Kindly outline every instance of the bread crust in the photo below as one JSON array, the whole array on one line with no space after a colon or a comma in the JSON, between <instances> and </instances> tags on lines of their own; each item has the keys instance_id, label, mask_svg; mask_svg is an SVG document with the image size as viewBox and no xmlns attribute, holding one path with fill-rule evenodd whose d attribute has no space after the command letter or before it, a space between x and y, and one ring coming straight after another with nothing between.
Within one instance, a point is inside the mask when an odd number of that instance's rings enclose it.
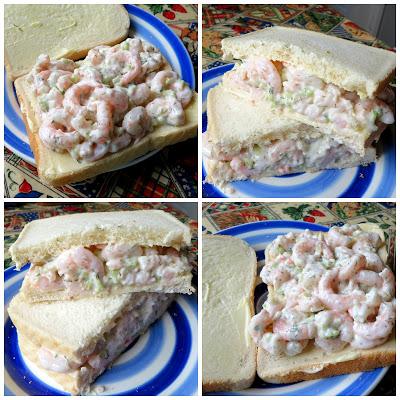
<instances>
[{"instance_id":1,"label":"bread crust","mask_svg":"<svg viewBox=\"0 0 400 400\"><path fill-rule=\"evenodd\" d=\"M290 27L283 27L275 26L256 31L237 37L230 37L222 40L222 49L224 53L224 59L244 59L250 54L266 57L272 60L287 62L307 71L329 83L333 83L349 91L355 91L363 98L377 96L384 82L388 82L395 71L396 66L395 53L384 49L368 46L364 44L350 41L323 33Z\"/></svg>"},{"instance_id":2,"label":"bread crust","mask_svg":"<svg viewBox=\"0 0 400 400\"><path fill-rule=\"evenodd\" d=\"M42 181L52 186L60 186L90 178L109 171L120 168L139 157L144 155L151 151L161 149L165 147L197 136L197 95L195 92L190 105L185 109L186 119L186 124L180 127L162 126L147 135L138 142L116 153L108 155L97 161L89 163L79 163L66 153L61 154L48 149L41 141L39 136L40 118L36 110L37 106L30 101L32 94L26 75L15 80L15 86L29 140L36 161L39 176Z\"/></svg>"},{"instance_id":3,"label":"bread crust","mask_svg":"<svg viewBox=\"0 0 400 400\"><path fill-rule=\"evenodd\" d=\"M278 361L264 350L259 348L257 355L257 372L260 378L265 381L271 383L291 383L306 380L313 380L337 375L367 371L372 370L379 367L383 367L395 364L396 360L395 339L395 333L389 341L393 343L390 350L383 345L379 346L373 349L367 350L356 350L361 354L356 359L345 361L330 362L323 366L323 369L314 373L309 373L301 370L301 368L306 369L310 369L314 366L319 367L324 358L324 354L321 349L319 360L305 366L301 366L297 368L288 366L287 372L283 373L273 373L271 370Z\"/></svg>"}]
</instances>

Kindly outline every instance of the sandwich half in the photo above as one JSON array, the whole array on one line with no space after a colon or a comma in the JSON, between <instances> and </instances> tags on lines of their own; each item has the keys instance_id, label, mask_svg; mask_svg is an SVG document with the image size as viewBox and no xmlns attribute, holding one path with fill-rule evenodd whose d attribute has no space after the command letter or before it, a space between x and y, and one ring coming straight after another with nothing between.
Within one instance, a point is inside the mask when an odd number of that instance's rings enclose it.
<instances>
[{"instance_id":1,"label":"sandwich half","mask_svg":"<svg viewBox=\"0 0 400 400\"><path fill-rule=\"evenodd\" d=\"M254 102L262 102L265 106L265 112L277 111L282 118L289 118L313 126L326 133L332 133L337 140L351 142L355 152L364 155L366 144L376 139L387 124L393 124L394 118L391 107L387 104L394 100L394 94L386 87L395 75L396 57L393 52L306 30L282 27L272 27L235 38L228 38L221 41L225 58L240 60L235 69L224 75L223 82L227 89Z\"/></svg>"},{"instance_id":2,"label":"sandwich half","mask_svg":"<svg viewBox=\"0 0 400 400\"><path fill-rule=\"evenodd\" d=\"M21 293L14 297L9 306L8 311L13 323L17 329L19 345L23 355L53 378L65 391L75 395L88 393L92 382L108 368L112 365L119 355L132 344L135 339L146 331L150 325L162 315L174 299L174 294L141 293L117 295L101 298L95 297L63 302L39 303L28 303Z\"/></svg>"},{"instance_id":3,"label":"sandwich half","mask_svg":"<svg viewBox=\"0 0 400 400\"><path fill-rule=\"evenodd\" d=\"M248 324L254 313L253 298L253 293L256 277L257 261L254 250L243 241L235 237L212 235L204 235L203 240L203 275L202 286L203 290L202 323L202 345L203 391L240 390L251 386L256 374L256 347L247 330Z\"/></svg>"},{"instance_id":4,"label":"sandwich half","mask_svg":"<svg viewBox=\"0 0 400 400\"><path fill-rule=\"evenodd\" d=\"M159 210L140 210L136 211L72 214L33 221L25 226L18 239L10 248L10 253L18 268L27 263L31 263L30 269L24 279L21 291L28 301L35 302L73 299L91 296L104 296L132 292L191 293L193 289L191 285L191 268L186 253L192 236L188 227L169 214Z\"/></svg>"},{"instance_id":5,"label":"sandwich half","mask_svg":"<svg viewBox=\"0 0 400 400\"><path fill-rule=\"evenodd\" d=\"M208 94L207 101L208 127L203 140L203 151L207 173L207 180L213 183L220 184L235 180L255 179L300 172L315 172L323 169L352 167L373 162L376 158L376 151L370 142L360 153L352 137L339 137L331 131L326 132L319 128L292 119L286 118L276 111L266 112L264 102L253 102L228 90L224 84L211 89Z\"/></svg>"}]
</instances>

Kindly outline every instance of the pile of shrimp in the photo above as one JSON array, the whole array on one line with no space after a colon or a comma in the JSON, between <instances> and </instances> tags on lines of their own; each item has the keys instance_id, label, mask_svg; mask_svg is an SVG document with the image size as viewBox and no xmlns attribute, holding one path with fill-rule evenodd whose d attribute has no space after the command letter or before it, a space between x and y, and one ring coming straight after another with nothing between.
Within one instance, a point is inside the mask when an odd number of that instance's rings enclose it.
<instances>
[{"instance_id":1,"label":"pile of shrimp","mask_svg":"<svg viewBox=\"0 0 400 400\"><path fill-rule=\"evenodd\" d=\"M278 236L265 250L266 263L260 274L262 281L268 285L269 292L267 300L258 314L253 317L249 326L249 333L257 344L268 352L275 355L284 354L292 357L302 352L310 341L327 353L337 352L349 345L357 349L370 349L387 341L395 324L395 278L393 272L382 260L378 253L384 244L377 233L363 231L359 225L345 225L341 227L333 227L326 233L306 230L302 233L289 233L284 236Z\"/></svg>"},{"instance_id":2,"label":"pile of shrimp","mask_svg":"<svg viewBox=\"0 0 400 400\"><path fill-rule=\"evenodd\" d=\"M39 132L42 142L50 149L57 152L69 152L73 158L79 161L90 162L98 160L110 153L114 153L140 140L157 126L166 124L176 126L185 125L185 109L191 101L192 91L185 82L181 80L176 72L169 70L159 50L139 38L129 38L114 47L102 46L91 49L84 61L76 62L66 59L52 60L46 55L40 55L29 77L37 95L42 123Z\"/></svg>"},{"instance_id":3,"label":"pile of shrimp","mask_svg":"<svg viewBox=\"0 0 400 400\"><path fill-rule=\"evenodd\" d=\"M377 121L386 124L392 124L394 120L393 112L387 104L379 98L369 99L361 99L356 93L344 90L333 84L327 83L320 79L288 64L253 56L248 58L238 67L226 75L227 79L231 80L256 98L270 98L276 106L287 107L298 113L306 116L315 121L323 123L332 123L335 129L366 130L371 133L377 130ZM385 92L381 97L387 101L394 99L394 93L389 89L391 93Z\"/></svg>"},{"instance_id":4,"label":"pile of shrimp","mask_svg":"<svg viewBox=\"0 0 400 400\"><path fill-rule=\"evenodd\" d=\"M119 285L147 285L162 279L167 281L173 279L182 272L190 269L187 259L174 248L157 246L147 247L122 243L97 244L89 247L78 246L64 251L54 259L42 264L32 264L26 278L34 288L40 291L45 292L64 289L73 295L88 291L96 292L110 286Z\"/></svg>"}]
</instances>

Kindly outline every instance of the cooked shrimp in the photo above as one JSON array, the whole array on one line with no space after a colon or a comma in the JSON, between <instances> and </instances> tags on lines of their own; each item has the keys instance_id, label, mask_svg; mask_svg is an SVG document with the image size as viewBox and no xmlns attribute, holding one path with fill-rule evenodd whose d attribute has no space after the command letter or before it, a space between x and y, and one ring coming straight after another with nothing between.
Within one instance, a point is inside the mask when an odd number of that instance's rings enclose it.
<instances>
[{"instance_id":1,"label":"cooked shrimp","mask_svg":"<svg viewBox=\"0 0 400 400\"><path fill-rule=\"evenodd\" d=\"M66 281L75 281L80 280L80 273L83 271L96 273L100 279L104 276L104 269L103 264L98 257L96 257L93 253L82 246L78 246L65 251L58 256L56 260L57 270L60 276L63 276Z\"/></svg>"},{"instance_id":2,"label":"cooked shrimp","mask_svg":"<svg viewBox=\"0 0 400 400\"><path fill-rule=\"evenodd\" d=\"M140 58L142 62L142 67L143 73L147 74L157 70L161 68L164 64L164 60L160 52L153 47L151 46L149 47L144 44L143 47L145 51L140 53Z\"/></svg>"},{"instance_id":3,"label":"cooked shrimp","mask_svg":"<svg viewBox=\"0 0 400 400\"><path fill-rule=\"evenodd\" d=\"M96 88L102 87L100 83L93 81L81 81L71 87L66 91L63 104L65 109L75 114L80 110L82 106L85 106L90 96Z\"/></svg>"},{"instance_id":4,"label":"cooked shrimp","mask_svg":"<svg viewBox=\"0 0 400 400\"><path fill-rule=\"evenodd\" d=\"M96 113L96 122L93 127L95 128L88 135L91 140L99 144L104 143L110 140L111 134L113 130L113 124L111 108L106 101L95 101L88 104L87 108L91 111Z\"/></svg>"},{"instance_id":5,"label":"cooked shrimp","mask_svg":"<svg viewBox=\"0 0 400 400\"><path fill-rule=\"evenodd\" d=\"M114 111L119 113L123 113L127 111L129 104L128 100L128 96L123 89L117 87L115 88L100 87L95 89L92 95L92 99L107 101Z\"/></svg>"},{"instance_id":6,"label":"cooked shrimp","mask_svg":"<svg viewBox=\"0 0 400 400\"><path fill-rule=\"evenodd\" d=\"M293 247L292 259L297 266L304 266L309 259L321 258L321 257L327 260L330 260L334 258L334 256L331 250L324 240L320 240L313 238L299 240Z\"/></svg>"},{"instance_id":7,"label":"cooked shrimp","mask_svg":"<svg viewBox=\"0 0 400 400\"><path fill-rule=\"evenodd\" d=\"M123 74L120 83L123 86L125 86L132 82L135 78L141 74L142 68L140 59L138 55L125 50L121 50L112 54L111 58L116 61L119 62L123 69L128 68L128 71Z\"/></svg>"},{"instance_id":8,"label":"cooked shrimp","mask_svg":"<svg viewBox=\"0 0 400 400\"><path fill-rule=\"evenodd\" d=\"M83 67L85 68L79 68L77 73L78 77L82 80L93 81L97 82L102 83L102 74L96 68L88 66Z\"/></svg>"},{"instance_id":9,"label":"cooked shrimp","mask_svg":"<svg viewBox=\"0 0 400 400\"><path fill-rule=\"evenodd\" d=\"M185 122L185 113L181 104L175 97L171 96L166 96L164 97L160 97L155 99L146 105L146 110L150 116L154 121L156 125L166 123L170 125L177 126L182 126Z\"/></svg>"},{"instance_id":10,"label":"cooked shrimp","mask_svg":"<svg viewBox=\"0 0 400 400\"><path fill-rule=\"evenodd\" d=\"M317 331L315 323L313 319L307 319L306 314L293 309L289 309L284 312L281 317L273 322L273 332L278 334L285 340L290 341L294 341L314 339Z\"/></svg>"},{"instance_id":11,"label":"cooked shrimp","mask_svg":"<svg viewBox=\"0 0 400 400\"><path fill-rule=\"evenodd\" d=\"M355 254L350 257L342 259L335 264L340 267L338 274L339 281L343 281L351 279L357 272L365 268L366 264L366 259L363 255L359 254Z\"/></svg>"},{"instance_id":12,"label":"cooked shrimp","mask_svg":"<svg viewBox=\"0 0 400 400\"><path fill-rule=\"evenodd\" d=\"M193 92L187 84L183 80L179 79L174 82L170 85L170 89L174 91L177 98L182 104L183 108L186 108L191 101L191 100L193 96Z\"/></svg>"},{"instance_id":13,"label":"cooked shrimp","mask_svg":"<svg viewBox=\"0 0 400 400\"><path fill-rule=\"evenodd\" d=\"M352 340L351 345L353 348L360 349L370 349L378 346L386 342L387 341L387 337L379 338L373 340L369 340L361 336L356 334L353 341Z\"/></svg>"},{"instance_id":14,"label":"cooked shrimp","mask_svg":"<svg viewBox=\"0 0 400 400\"><path fill-rule=\"evenodd\" d=\"M172 71L161 71L156 73L154 77L151 80L150 85L150 89L152 92L159 93L163 90L167 88L171 83L176 81L178 79L178 75L176 72Z\"/></svg>"},{"instance_id":15,"label":"cooked shrimp","mask_svg":"<svg viewBox=\"0 0 400 400\"><path fill-rule=\"evenodd\" d=\"M111 47L107 46L98 46L88 51L87 60L92 64L95 66L101 64L103 61L105 57L105 52Z\"/></svg>"},{"instance_id":16,"label":"cooked shrimp","mask_svg":"<svg viewBox=\"0 0 400 400\"><path fill-rule=\"evenodd\" d=\"M120 150L126 147L130 144L132 140L132 136L131 136L127 133L123 133L113 138L109 146L109 152L112 153L118 152Z\"/></svg>"},{"instance_id":17,"label":"cooked shrimp","mask_svg":"<svg viewBox=\"0 0 400 400\"><path fill-rule=\"evenodd\" d=\"M342 294L335 293L334 288L338 281L338 270L331 270L324 275L320 281L318 287L318 296L321 301L329 308L340 312L345 311L352 307L353 303L359 296L350 295Z\"/></svg>"},{"instance_id":18,"label":"cooked shrimp","mask_svg":"<svg viewBox=\"0 0 400 400\"><path fill-rule=\"evenodd\" d=\"M74 370L78 368L79 364L71 362L64 356L51 351L44 347L40 347L37 353L38 359L41 365L44 369L60 373L66 373Z\"/></svg>"},{"instance_id":19,"label":"cooked shrimp","mask_svg":"<svg viewBox=\"0 0 400 400\"><path fill-rule=\"evenodd\" d=\"M259 344L262 348L271 354L278 356L284 354L289 356L293 356L301 353L307 345L308 341L307 340L301 341L287 341L283 340L278 334L268 332L263 335Z\"/></svg>"},{"instance_id":20,"label":"cooked shrimp","mask_svg":"<svg viewBox=\"0 0 400 400\"><path fill-rule=\"evenodd\" d=\"M354 333L368 340L374 340L382 338L389 336L393 329L395 322L395 305L391 302L385 302L380 305L378 313L374 322L363 322L365 323L355 322L354 325Z\"/></svg>"},{"instance_id":21,"label":"cooked shrimp","mask_svg":"<svg viewBox=\"0 0 400 400\"><path fill-rule=\"evenodd\" d=\"M101 258L106 262L106 266L111 270L118 269L124 267L124 261L132 257L138 257L143 255L143 250L139 245L134 246L127 244L117 243L119 244L108 244L101 252Z\"/></svg>"},{"instance_id":22,"label":"cooked shrimp","mask_svg":"<svg viewBox=\"0 0 400 400\"><path fill-rule=\"evenodd\" d=\"M72 149L80 140L80 136L78 132L69 128L69 114L63 109L52 109L46 116L39 130L40 139L50 148L55 151L63 152L63 151Z\"/></svg>"},{"instance_id":23,"label":"cooked shrimp","mask_svg":"<svg viewBox=\"0 0 400 400\"><path fill-rule=\"evenodd\" d=\"M262 81L267 83L272 89L274 94L281 92L282 88L282 82L280 74L277 69L275 65L270 61L265 58L254 57L250 57L245 61L243 65L244 71L243 77L244 81Z\"/></svg>"},{"instance_id":24,"label":"cooked shrimp","mask_svg":"<svg viewBox=\"0 0 400 400\"><path fill-rule=\"evenodd\" d=\"M352 237L348 236L347 235L342 233L339 227L333 226L328 232L326 236L326 240L329 245L330 246L334 248L337 247L341 246L346 247L350 247L353 242L353 241Z\"/></svg>"},{"instance_id":25,"label":"cooked shrimp","mask_svg":"<svg viewBox=\"0 0 400 400\"><path fill-rule=\"evenodd\" d=\"M381 276L376 272L368 270L361 270L355 274L355 281L362 284L363 285L371 287L381 288L383 284L383 280Z\"/></svg>"},{"instance_id":26,"label":"cooked shrimp","mask_svg":"<svg viewBox=\"0 0 400 400\"><path fill-rule=\"evenodd\" d=\"M89 141L86 141L77 145L76 145L74 150L75 158L79 160L83 160L87 162L93 162L102 158L109 152L110 146L110 142L101 143L97 143Z\"/></svg>"},{"instance_id":27,"label":"cooked shrimp","mask_svg":"<svg viewBox=\"0 0 400 400\"><path fill-rule=\"evenodd\" d=\"M248 329L249 334L253 338L256 343L260 343L259 342L264 334L267 327L272 324L272 319L269 313L264 309L262 309L259 313L252 317Z\"/></svg>"},{"instance_id":28,"label":"cooked shrimp","mask_svg":"<svg viewBox=\"0 0 400 400\"><path fill-rule=\"evenodd\" d=\"M382 297L384 301L389 301L394 297L395 293L395 277L393 273L390 268L386 267L383 271L379 273L379 277L382 279L383 283L379 290L379 293Z\"/></svg>"},{"instance_id":29,"label":"cooked shrimp","mask_svg":"<svg viewBox=\"0 0 400 400\"><path fill-rule=\"evenodd\" d=\"M128 92L129 99L134 105L141 106L145 104L149 99L151 95L151 92L149 87L146 83L142 83L137 85L136 86L131 85ZM132 86L132 90L131 87Z\"/></svg>"},{"instance_id":30,"label":"cooked shrimp","mask_svg":"<svg viewBox=\"0 0 400 400\"><path fill-rule=\"evenodd\" d=\"M152 126L152 122L150 117L146 111L145 107L138 106L129 111L125 116L122 125L123 127L133 138L138 139L142 137L151 130Z\"/></svg>"}]
</instances>

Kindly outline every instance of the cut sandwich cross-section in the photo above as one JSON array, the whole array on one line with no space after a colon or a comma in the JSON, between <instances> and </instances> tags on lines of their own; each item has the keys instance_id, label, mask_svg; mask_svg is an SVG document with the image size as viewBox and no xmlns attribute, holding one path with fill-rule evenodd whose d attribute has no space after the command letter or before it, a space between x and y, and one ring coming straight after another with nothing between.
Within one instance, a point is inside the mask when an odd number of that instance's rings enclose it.
<instances>
[{"instance_id":1,"label":"cut sandwich cross-section","mask_svg":"<svg viewBox=\"0 0 400 400\"><path fill-rule=\"evenodd\" d=\"M28 224L10 250L13 258L18 266L30 261L31 266L23 282L22 292L30 302L73 299L91 296L104 296L132 292L191 293L191 266L187 257L187 248L190 244L190 229L170 215L161 211L133 211L104 213L76 214L40 220Z\"/></svg>"}]
</instances>

